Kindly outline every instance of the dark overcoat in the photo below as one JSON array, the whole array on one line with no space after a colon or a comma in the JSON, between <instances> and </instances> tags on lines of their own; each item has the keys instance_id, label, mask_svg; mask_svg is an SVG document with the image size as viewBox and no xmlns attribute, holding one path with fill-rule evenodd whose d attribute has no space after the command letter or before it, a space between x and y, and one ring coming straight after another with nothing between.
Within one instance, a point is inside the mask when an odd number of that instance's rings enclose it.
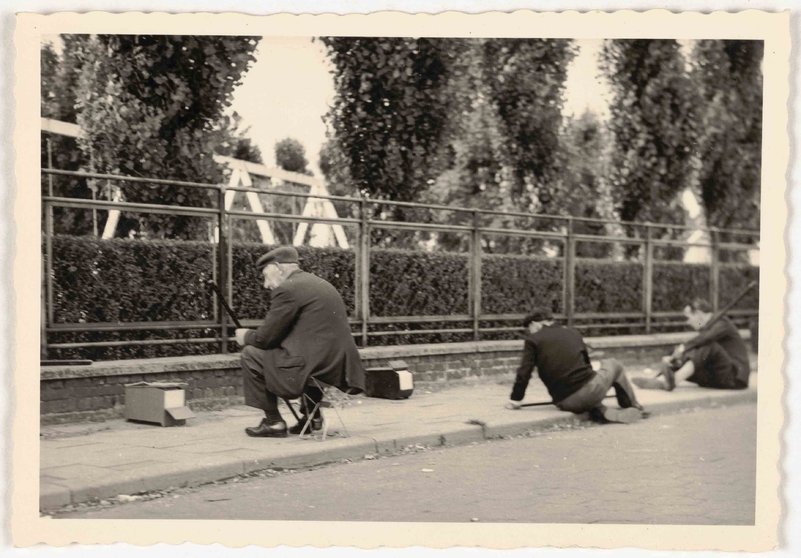
<instances>
[{"instance_id":1,"label":"dark overcoat","mask_svg":"<svg viewBox=\"0 0 801 558\"><path fill-rule=\"evenodd\" d=\"M341 296L329 282L308 272L296 270L281 285L272 290L270 308L262 324L255 330L247 332L244 343L262 349L260 353L266 389L280 397L289 398L299 397L310 376L349 393L363 392L365 372L349 326L347 311Z\"/></svg>"}]
</instances>

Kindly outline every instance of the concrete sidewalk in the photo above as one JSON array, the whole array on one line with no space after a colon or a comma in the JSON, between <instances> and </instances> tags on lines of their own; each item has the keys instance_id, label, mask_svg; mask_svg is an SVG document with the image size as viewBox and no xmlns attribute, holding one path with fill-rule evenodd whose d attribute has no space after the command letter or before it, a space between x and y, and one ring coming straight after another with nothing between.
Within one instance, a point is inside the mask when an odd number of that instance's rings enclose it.
<instances>
[{"instance_id":1,"label":"concrete sidewalk","mask_svg":"<svg viewBox=\"0 0 801 558\"><path fill-rule=\"evenodd\" d=\"M324 442L318 438L302 439L293 435L283 439L249 438L242 429L258 424L262 412L245 406L233 407L222 411L202 413L182 427L165 428L116 420L103 423L46 426L41 429L40 510L54 510L65 505L147 491L198 485L269 468L299 468L399 451L410 446L433 446L465 444L565 424L574 424L583 419L550 406L530 407L515 411L503 409L510 391L511 377L494 383L462 384L434 392L418 385L410 400L394 401L356 397L340 413L351 436L346 438L334 412L328 408L329 436ZM672 392L638 390L638 397L651 413L673 412L683 409L757 401L757 374L752 374L749 390L723 391L704 389L686 383ZM525 402L549 400L541 383L533 378ZM284 407L282 412L290 425L295 421ZM625 428L621 425L609 425L604 428Z\"/></svg>"}]
</instances>

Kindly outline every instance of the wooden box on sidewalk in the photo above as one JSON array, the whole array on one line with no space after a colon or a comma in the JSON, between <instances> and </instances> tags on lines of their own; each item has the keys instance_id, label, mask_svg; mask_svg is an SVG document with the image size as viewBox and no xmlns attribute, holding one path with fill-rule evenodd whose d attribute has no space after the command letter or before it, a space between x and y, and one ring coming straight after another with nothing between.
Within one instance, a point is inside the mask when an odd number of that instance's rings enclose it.
<instances>
[{"instance_id":1,"label":"wooden box on sidewalk","mask_svg":"<svg viewBox=\"0 0 801 558\"><path fill-rule=\"evenodd\" d=\"M194 417L193 413L185 404L185 383L140 382L125 385L125 419L131 420L155 423L165 426L175 426L185 424L186 419Z\"/></svg>"},{"instance_id":2,"label":"wooden box on sidewalk","mask_svg":"<svg viewBox=\"0 0 801 558\"><path fill-rule=\"evenodd\" d=\"M414 388L413 383L413 376L405 362L400 360L390 360L387 367L376 367L366 369L365 385L365 392L368 397L372 397L390 399L404 399L411 396Z\"/></svg>"}]
</instances>

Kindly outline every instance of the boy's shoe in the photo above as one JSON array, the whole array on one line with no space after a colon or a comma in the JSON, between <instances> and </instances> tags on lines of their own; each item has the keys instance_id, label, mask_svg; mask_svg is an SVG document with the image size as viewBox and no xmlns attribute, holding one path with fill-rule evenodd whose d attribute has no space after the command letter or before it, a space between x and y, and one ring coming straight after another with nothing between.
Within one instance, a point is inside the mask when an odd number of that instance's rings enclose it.
<instances>
[{"instance_id":1,"label":"boy's shoe","mask_svg":"<svg viewBox=\"0 0 801 558\"><path fill-rule=\"evenodd\" d=\"M602 414L606 422L615 423L630 424L639 421L642 417L642 411L634 407L623 408L625 409L611 408L607 408L603 409Z\"/></svg>"},{"instance_id":2,"label":"boy's shoe","mask_svg":"<svg viewBox=\"0 0 801 558\"><path fill-rule=\"evenodd\" d=\"M671 391L668 387L667 381L660 376L654 377L636 376L631 378L632 383L639 388Z\"/></svg>"},{"instance_id":3,"label":"boy's shoe","mask_svg":"<svg viewBox=\"0 0 801 558\"><path fill-rule=\"evenodd\" d=\"M665 379L666 385L665 389L668 391L672 391L676 387L675 374L675 369L673 363L663 363L660 368L658 375Z\"/></svg>"}]
</instances>

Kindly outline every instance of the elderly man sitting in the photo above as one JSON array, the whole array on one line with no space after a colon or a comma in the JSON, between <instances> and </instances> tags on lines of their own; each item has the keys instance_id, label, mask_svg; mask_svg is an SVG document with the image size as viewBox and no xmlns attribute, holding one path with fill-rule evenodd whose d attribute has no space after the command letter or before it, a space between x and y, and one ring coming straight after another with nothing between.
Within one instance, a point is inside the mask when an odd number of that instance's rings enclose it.
<instances>
[{"instance_id":1,"label":"elderly man sitting","mask_svg":"<svg viewBox=\"0 0 801 558\"><path fill-rule=\"evenodd\" d=\"M277 397L293 399L305 394L304 401L320 402L323 395L319 388L308 383L311 377L350 393L357 393L364 390L364 371L357 348L352 337L346 307L340 295L332 285L323 279L300 269L297 250L290 246L281 246L258 258L256 265L263 277L263 287L271 291L270 308L262 324L256 330L236 329L236 340L242 346L241 363L244 380L245 404L264 410L265 417L258 426L246 428L247 435L257 437L286 437L288 432L299 435L308 421L309 428L318 430L323 427L320 414L313 416L305 406L300 421L289 430L278 409Z\"/></svg>"}]
</instances>

